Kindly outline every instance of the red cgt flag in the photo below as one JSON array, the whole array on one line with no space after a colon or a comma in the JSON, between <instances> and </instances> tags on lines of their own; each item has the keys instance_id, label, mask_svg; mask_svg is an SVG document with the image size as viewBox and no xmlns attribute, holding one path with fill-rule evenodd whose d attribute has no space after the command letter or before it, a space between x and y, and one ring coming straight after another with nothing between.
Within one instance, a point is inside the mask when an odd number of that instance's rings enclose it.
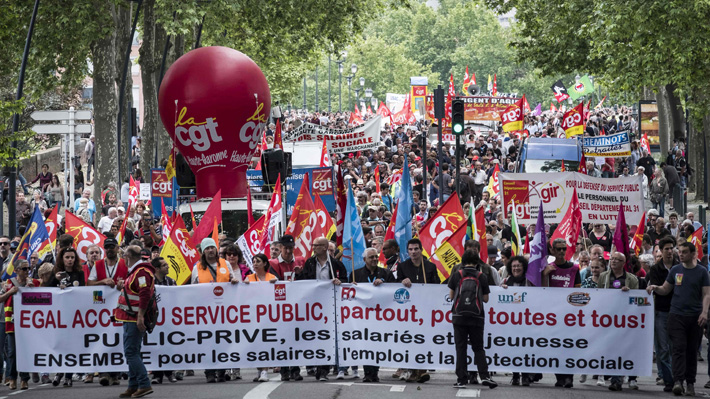
<instances>
[{"instance_id":1,"label":"red cgt flag","mask_svg":"<svg viewBox=\"0 0 710 399\"><path fill-rule=\"evenodd\" d=\"M502 126L504 132L518 131L523 129L524 116L523 107L523 98L520 99L508 107L501 116Z\"/></svg>"},{"instance_id":2,"label":"red cgt flag","mask_svg":"<svg viewBox=\"0 0 710 399\"><path fill-rule=\"evenodd\" d=\"M282 131L281 122L277 120L276 123L276 127L274 133L274 137L273 148L276 149L283 149L282 135Z\"/></svg>"},{"instance_id":3,"label":"red cgt flag","mask_svg":"<svg viewBox=\"0 0 710 399\"><path fill-rule=\"evenodd\" d=\"M193 233L192 238L195 245L199 245L203 239L212 235L215 222L218 224L222 223L221 194L221 189L215 195L209 205L202 217L196 229L193 229Z\"/></svg>"},{"instance_id":4,"label":"red cgt flag","mask_svg":"<svg viewBox=\"0 0 710 399\"><path fill-rule=\"evenodd\" d=\"M76 249L80 258L83 262L87 262L87 251L90 246L96 244L101 248L102 254L101 258L105 256L103 248L106 237L81 219L70 212L66 212L65 219L66 234L73 236L73 245Z\"/></svg>"},{"instance_id":5,"label":"red cgt flag","mask_svg":"<svg viewBox=\"0 0 710 399\"><path fill-rule=\"evenodd\" d=\"M555 230L549 241L552 242L557 238L565 239L567 246L567 250L564 258L568 261L573 257L575 251L577 239L579 236L582 226L582 215L577 196L576 187L573 192L573 197L561 222Z\"/></svg>"},{"instance_id":6,"label":"red cgt flag","mask_svg":"<svg viewBox=\"0 0 710 399\"><path fill-rule=\"evenodd\" d=\"M701 228L696 229L690 237L686 240L691 243L695 246L697 255L697 259L699 260L704 256L702 241L702 236L704 231L703 227L699 227Z\"/></svg>"},{"instance_id":7,"label":"red cgt flag","mask_svg":"<svg viewBox=\"0 0 710 399\"><path fill-rule=\"evenodd\" d=\"M445 268L440 260L436 257L435 253L439 246L463 226L466 227L466 219L458 196L453 193L419 231L419 239L421 240L423 248L427 253L429 260L435 264L439 273L444 279L448 278L450 271Z\"/></svg>"},{"instance_id":8,"label":"red cgt flag","mask_svg":"<svg viewBox=\"0 0 710 399\"><path fill-rule=\"evenodd\" d=\"M588 172L586 166L586 158L584 154L583 153L579 162L578 171L578 173L588 174Z\"/></svg>"},{"instance_id":9,"label":"red cgt flag","mask_svg":"<svg viewBox=\"0 0 710 399\"><path fill-rule=\"evenodd\" d=\"M646 215L645 211L642 215L641 220L637 227L636 231L629 245L630 250L633 254L637 256L641 253L643 237L645 230L645 223Z\"/></svg>"}]
</instances>

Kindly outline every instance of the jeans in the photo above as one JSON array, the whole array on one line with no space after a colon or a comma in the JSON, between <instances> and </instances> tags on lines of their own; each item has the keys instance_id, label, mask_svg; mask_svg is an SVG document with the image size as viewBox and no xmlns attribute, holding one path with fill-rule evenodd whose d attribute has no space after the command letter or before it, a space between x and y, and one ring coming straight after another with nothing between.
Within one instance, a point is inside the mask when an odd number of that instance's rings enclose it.
<instances>
[{"instance_id":1,"label":"jeans","mask_svg":"<svg viewBox=\"0 0 710 399\"><path fill-rule=\"evenodd\" d=\"M664 312L656 311L654 321L654 346L656 354L656 358L657 368L666 385L673 385L673 379L671 369L671 365L669 339L667 328L668 318L669 312Z\"/></svg>"},{"instance_id":2,"label":"jeans","mask_svg":"<svg viewBox=\"0 0 710 399\"><path fill-rule=\"evenodd\" d=\"M455 366L458 382L466 384L468 381L468 353L467 351L469 339L474 355L474 361L481 378L485 379L489 378L487 361L485 353L483 336L484 332L484 319L474 318L474 325L453 325L456 354L456 361Z\"/></svg>"},{"instance_id":3,"label":"jeans","mask_svg":"<svg viewBox=\"0 0 710 399\"><path fill-rule=\"evenodd\" d=\"M150 387L150 381L144 364L141 357L141 345L144 334L137 327L137 323L133 322L123 322L123 328L124 334L123 338L125 359L129 369L128 389L141 389Z\"/></svg>"},{"instance_id":4,"label":"jeans","mask_svg":"<svg viewBox=\"0 0 710 399\"><path fill-rule=\"evenodd\" d=\"M665 196L662 196L660 202L658 202L652 201L652 206L653 204L654 209L658 210L659 214L659 217L664 217Z\"/></svg>"},{"instance_id":5,"label":"jeans","mask_svg":"<svg viewBox=\"0 0 710 399\"><path fill-rule=\"evenodd\" d=\"M0 376L2 376L3 367L4 361L8 361L5 356L6 345L5 322L0 323ZM9 378L9 374L6 373L10 370L6 368L6 372L4 375Z\"/></svg>"},{"instance_id":6,"label":"jeans","mask_svg":"<svg viewBox=\"0 0 710 399\"><path fill-rule=\"evenodd\" d=\"M95 160L94 156L92 156L88 158L87 163L87 168L86 181L90 181L91 179L91 174L92 168L94 165Z\"/></svg>"},{"instance_id":7,"label":"jeans","mask_svg":"<svg viewBox=\"0 0 710 399\"><path fill-rule=\"evenodd\" d=\"M694 384L696 380L697 368L697 350L702 338L702 328L697 324L698 316L685 316L673 314L669 314L667 326L671 343L672 355L672 372L674 382L684 382Z\"/></svg>"},{"instance_id":8,"label":"jeans","mask_svg":"<svg viewBox=\"0 0 710 399\"><path fill-rule=\"evenodd\" d=\"M16 380L18 376L17 366L16 359L16 349L15 333L6 334L7 352L8 352L7 361L7 370L6 375L9 376L10 380ZM29 373L25 372L21 372L19 375L22 381L29 381L30 377Z\"/></svg>"}]
</instances>

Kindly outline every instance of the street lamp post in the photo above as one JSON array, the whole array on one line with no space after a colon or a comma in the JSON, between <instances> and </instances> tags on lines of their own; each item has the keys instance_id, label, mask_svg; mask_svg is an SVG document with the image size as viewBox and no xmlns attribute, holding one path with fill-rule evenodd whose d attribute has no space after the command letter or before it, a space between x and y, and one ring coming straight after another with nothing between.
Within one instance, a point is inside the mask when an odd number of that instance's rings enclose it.
<instances>
[{"instance_id":1,"label":"street lamp post","mask_svg":"<svg viewBox=\"0 0 710 399\"><path fill-rule=\"evenodd\" d=\"M307 87L306 80L306 76L304 76L303 81L303 108L302 108L304 112L305 113L307 105L306 102L306 93Z\"/></svg>"},{"instance_id":2,"label":"street lamp post","mask_svg":"<svg viewBox=\"0 0 710 399\"><path fill-rule=\"evenodd\" d=\"M351 83L351 80L354 79L355 76L358 70L358 67L355 63L351 64L351 78L348 83L350 87ZM349 102L349 107L351 111L352 109L352 104L350 104L350 99ZM357 89L356 91L356 99L357 97Z\"/></svg>"},{"instance_id":3,"label":"street lamp post","mask_svg":"<svg viewBox=\"0 0 710 399\"><path fill-rule=\"evenodd\" d=\"M372 97L372 89L368 87L365 91L366 103L369 102ZM363 105L363 109L366 108L366 105Z\"/></svg>"},{"instance_id":4,"label":"street lamp post","mask_svg":"<svg viewBox=\"0 0 710 399\"><path fill-rule=\"evenodd\" d=\"M356 95L357 101L356 99L356 104L358 104L360 103L360 99L359 95L360 91L364 90L365 79L364 77L360 77L359 80L360 85L360 89L356 89Z\"/></svg>"},{"instance_id":5,"label":"street lamp post","mask_svg":"<svg viewBox=\"0 0 710 399\"><path fill-rule=\"evenodd\" d=\"M331 110L331 57L329 53L328 58L328 111L330 114Z\"/></svg>"},{"instance_id":6,"label":"street lamp post","mask_svg":"<svg viewBox=\"0 0 710 399\"><path fill-rule=\"evenodd\" d=\"M353 76L351 75L347 76L346 75L346 80L348 87L348 109L351 109L351 88Z\"/></svg>"},{"instance_id":7,"label":"street lamp post","mask_svg":"<svg viewBox=\"0 0 710 399\"><path fill-rule=\"evenodd\" d=\"M315 73L315 111L317 112L319 111L318 92L318 67L316 64Z\"/></svg>"},{"instance_id":8,"label":"street lamp post","mask_svg":"<svg viewBox=\"0 0 710 399\"><path fill-rule=\"evenodd\" d=\"M338 66L339 80L339 112L342 112L342 82L343 64L342 66L343 61L341 60L342 61L337 61Z\"/></svg>"}]
</instances>

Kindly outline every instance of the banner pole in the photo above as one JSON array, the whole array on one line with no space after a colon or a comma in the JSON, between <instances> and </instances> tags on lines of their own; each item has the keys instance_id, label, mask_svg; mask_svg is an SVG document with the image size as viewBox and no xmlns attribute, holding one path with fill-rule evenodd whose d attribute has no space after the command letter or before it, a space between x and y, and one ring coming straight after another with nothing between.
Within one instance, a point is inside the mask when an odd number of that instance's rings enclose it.
<instances>
[{"instance_id":1,"label":"banner pole","mask_svg":"<svg viewBox=\"0 0 710 399\"><path fill-rule=\"evenodd\" d=\"M355 283L354 272L354 250L353 239L352 234L350 240L351 254L351 258L352 282Z\"/></svg>"}]
</instances>

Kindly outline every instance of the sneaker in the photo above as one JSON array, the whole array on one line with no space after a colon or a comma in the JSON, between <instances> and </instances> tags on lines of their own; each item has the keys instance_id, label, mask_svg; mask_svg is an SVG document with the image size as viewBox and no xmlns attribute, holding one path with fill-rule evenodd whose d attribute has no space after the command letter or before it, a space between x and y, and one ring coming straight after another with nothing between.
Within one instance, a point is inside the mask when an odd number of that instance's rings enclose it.
<instances>
[{"instance_id":1,"label":"sneaker","mask_svg":"<svg viewBox=\"0 0 710 399\"><path fill-rule=\"evenodd\" d=\"M234 369L232 370L231 379L235 380L241 380L242 378L240 373L240 369Z\"/></svg>"},{"instance_id":2,"label":"sneaker","mask_svg":"<svg viewBox=\"0 0 710 399\"><path fill-rule=\"evenodd\" d=\"M606 384L603 376L599 376L597 380L596 386L605 386Z\"/></svg>"},{"instance_id":3,"label":"sneaker","mask_svg":"<svg viewBox=\"0 0 710 399\"><path fill-rule=\"evenodd\" d=\"M672 384L670 385L665 385L663 389L664 392L672 392L673 390L673 386Z\"/></svg>"},{"instance_id":4,"label":"sneaker","mask_svg":"<svg viewBox=\"0 0 710 399\"><path fill-rule=\"evenodd\" d=\"M566 378L564 382L564 388L573 388L573 379L571 378Z\"/></svg>"},{"instance_id":5,"label":"sneaker","mask_svg":"<svg viewBox=\"0 0 710 399\"><path fill-rule=\"evenodd\" d=\"M580 374L579 382L581 383L585 383L587 379L587 375L586 374L582 374L581 376Z\"/></svg>"},{"instance_id":6,"label":"sneaker","mask_svg":"<svg viewBox=\"0 0 710 399\"><path fill-rule=\"evenodd\" d=\"M368 376L365 376L362 380L363 383L368 383L373 382L373 379Z\"/></svg>"},{"instance_id":7,"label":"sneaker","mask_svg":"<svg viewBox=\"0 0 710 399\"><path fill-rule=\"evenodd\" d=\"M218 383L222 383L227 381L227 379L226 375L222 375L218 377L217 376L217 381Z\"/></svg>"},{"instance_id":8,"label":"sneaker","mask_svg":"<svg viewBox=\"0 0 710 399\"><path fill-rule=\"evenodd\" d=\"M404 371L404 369L397 369L391 376L391 378L398 379L399 379Z\"/></svg>"},{"instance_id":9,"label":"sneaker","mask_svg":"<svg viewBox=\"0 0 710 399\"><path fill-rule=\"evenodd\" d=\"M360 377L359 372L358 370L354 370L352 377L352 379L359 379Z\"/></svg>"},{"instance_id":10,"label":"sneaker","mask_svg":"<svg viewBox=\"0 0 710 399\"><path fill-rule=\"evenodd\" d=\"M299 374L301 373L292 373L291 375L291 379L295 381L302 381L303 379L303 377Z\"/></svg>"},{"instance_id":11,"label":"sneaker","mask_svg":"<svg viewBox=\"0 0 710 399\"><path fill-rule=\"evenodd\" d=\"M327 376L324 374L323 374L319 376L318 380L322 382L327 382L329 380Z\"/></svg>"},{"instance_id":12,"label":"sneaker","mask_svg":"<svg viewBox=\"0 0 710 399\"><path fill-rule=\"evenodd\" d=\"M403 370L399 378L400 380L405 381L409 378L409 372L405 370Z\"/></svg>"},{"instance_id":13,"label":"sneaker","mask_svg":"<svg viewBox=\"0 0 710 399\"><path fill-rule=\"evenodd\" d=\"M21 381L20 391L21 390L27 390L29 389L28 382L29 381Z\"/></svg>"},{"instance_id":14,"label":"sneaker","mask_svg":"<svg viewBox=\"0 0 710 399\"><path fill-rule=\"evenodd\" d=\"M50 379L48 375L42 375L41 378L41 384L46 384L50 383Z\"/></svg>"},{"instance_id":15,"label":"sneaker","mask_svg":"<svg viewBox=\"0 0 710 399\"><path fill-rule=\"evenodd\" d=\"M339 380L343 380L345 376L343 371L338 371L338 373L336 379Z\"/></svg>"},{"instance_id":16,"label":"sneaker","mask_svg":"<svg viewBox=\"0 0 710 399\"><path fill-rule=\"evenodd\" d=\"M523 376L522 379L522 386L529 386L531 385L531 381L529 377L527 376Z\"/></svg>"},{"instance_id":17,"label":"sneaker","mask_svg":"<svg viewBox=\"0 0 710 399\"><path fill-rule=\"evenodd\" d=\"M629 389L636 390L638 390L638 385L636 380L629 380L628 385L629 385Z\"/></svg>"},{"instance_id":18,"label":"sneaker","mask_svg":"<svg viewBox=\"0 0 710 399\"><path fill-rule=\"evenodd\" d=\"M611 383L608 389L612 391L621 391L622 389L622 387L620 383Z\"/></svg>"},{"instance_id":19,"label":"sneaker","mask_svg":"<svg viewBox=\"0 0 710 399\"><path fill-rule=\"evenodd\" d=\"M289 381L289 379L290 379L288 375L282 375L281 377L281 381Z\"/></svg>"},{"instance_id":20,"label":"sneaker","mask_svg":"<svg viewBox=\"0 0 710 399\"><path fill-rule=\"evenodd\" d=\"M478 377L477 375L473 375L475 376L470 376L469 381L469 383L473 385L477 385L479 384Z\"/></svg>"},{"instance_id":21,"label":"sneaker","mask_svg":"<svg viewBox=\"0 0 710 399\"><path fill-rule=\"evenodd\" d=\"M424 383L430 380L431 377L430 377L429 373L425 371L424 373L420 374L418 379L417 382L420 383Z\"/></svg>"},{"instance_id":22,"label":"sneaker","mask_svg":"<svg viewBox=\"0 0 710 399\"><path fill-rule=\"evenodd\" d=\"M72 387L73 385L73 380L70 378L65 378L63 383L63 387Z\"/></svg>"},{"instance_id":23,"label":"sneaker","mask_svg":"<svg viewBox=\"0 0 710 399\"><path fill-rule=\"evenodd\" d=\"M146 387L148 388L142 388L137 390L131 397L132 398L139 398L150 394L154 392L153 391L151 387Z\"/></svg>"},{"instance_id":24,"label":"sneaker","mask_svg":"<svg viewBox=\"0 0 710 399\"><path fill-rule=\"evenodd\" d=\"M53 386L55 387L59 385L61 381L61 374L57 374L53 380L52 383ZM8 384L9 386L9 381Z\"/></svg>"},{"instance_id":25,"label":"sneaker","mask_svg":"<svg viewBox=\"0 0 710 399\"><path fill-rule=\"evenodd\" d=\"M174 373L175 378L177 381L181 381L184 380L184 372L182 371L178 371Z\"/></svg>"},{"instance_id":26,"label":"sneaker","mask_svg":"<svg viewBox=\"0 0 710 399\"><path fill-rule=\"evenodd\" d=\"M15 380L10 380L9 383L9 389L12 390L16 390L17 388L17 381ZM66 387L66 382L65 385Z\"/></svg>"},{"instance_id":27,"label":"sneaker","mask_svg":"<svg viewBox=\"0 0 710 399\"><path fill-rule=\"evenodd\" d=\"M710 389L710 379L704 386L704 388L709 389Z\"/></svg>"},{"instance_id":28,"label":"sneaker","mask_svg":"<svg viewBox=\"0 0 710 399\"><path fill-rule=\"evenodd\" d=\"M405 381L411 383L416 382L419 378L419 374L417 371L413 371L408 373L409 376L408 377Z\"/></svg>"},{"instance_id":29,"label":"sneaker","mask_svg":"<svg viewBox=\"0 0 710 399\"><path fill-rule=\"evenodd\" d=\"M491 389L493 389L497 387L499 385L489 377L481 380L481 382L484 386L488 386Z\"/></svg>"},{"instance_id":30,"label":"sneaker","mask_svg":"<svg viewBox=\"0 0 710 399\"><path fill-rule=\"evenodd\" d=\"M672 392L675 394L673 395L679 396L683 395L684 391L683 383L680 381L676 381L672 389Z\"/></svg>"},{"instance_id":31,"label":"sneaker","mask_svg":"<svg viewBox=\"0 0 710 399\"><path fill-rule=\"evenodd\" d=\"M110 385L110 381L108 376L104 375L102 375L99 380L100 385L103 386L108 386Z\"/></svg>"},{"instance_id":32,"label":"sneaker","mask_svg":"<svg viewBox=\"0 0 710 399\"><path fill-rule=\"evenodd\" d=\"M167 377L169 382L173 383L177 382L177 380L175 376L173 375L175 374L172 374Z\"/></svg>"},{"instance_id":33,"label":"sneaker","mask_svg":"<svg viewBox=\"0 0 710 399\"><path fill-rule=\"evenodd\" d=\"M113 378L109 378L110 385L114 386L115 385L120 385L120 379L115 378L111 377Z\"/></svg>"},{"instance_id":34,"label":"sneaker","mask_svg":"<svg viewBox=\"0 0 710 399\"><path fill-rule=\"evenodd\" d=\"M307 370L307 375L310 376L314 376L316 375L316 371L315 367L308 367Z\"/></svg>"},{"instance_id":35,"label":"sneaker","mask_svg":"<svg viewBox=\"0 0 710 399\"><path fill-rule=\"evenodd\" d=\"M206 377L206 382L209 383L216 383L216 377L213 375L209 375L211 376Z\"/></svg>"},{"instance_id":36,"label":"sneaker","mask_svg":"<svg viewBox=\"0 0 710 399\"><path fill-rule=\"evenodd\" d=\"M519 374L514 374L512 378L511 385L515 386L519 386L521 381L521 378Z\"/></svg>"},{"instance_id":37,"label":"sneaker","mask_svg":"<svg viewBox=\"0 0 710 399\"><path fill-rule=\"evenodd\" d=\"M695 396L694 385L693 383L687 383L686 390L684 395L687 396Z\"/></svg>"},{"instance_id":38,"label":"sneaker","mask_svg":"<svg viewBox=\"0 0 710 399\"><path fill-rule=\"evenodd\" d=\"M665 382L664 381L661 377L657 377L656 380L656 385L663 386L665 386Z\"/></svg>"},{"instance_id":39,"label":"sneaker","mask_svg":"<svg viewBox=\"0 0 710 399\"><path fill-rule=\"evenodd\" d=\"M466 388L466 384L465 383L457 382L452 386L455 388L460 389L464 389Z\"/></svg>"},{"instance_id":40,"label":"sneaker","mask_svg":"<svg viewBox=\"0 0 710 399\"><path fill-rule=\"evenodd\" d=\"M267 382L269 381L268 374L265 370L259 373L258 381L261 382Z\"/></svg>"},{"instance_id":41,"label":"sneaker","mask_svg":"<svg viewBox=\"0 0 710 399\"><path fill-rule=\"evenodd\" d=\"M83 381L85 383L93 383L94 375L92 374L86 374Z\"/></svg>"}]
</instances>

